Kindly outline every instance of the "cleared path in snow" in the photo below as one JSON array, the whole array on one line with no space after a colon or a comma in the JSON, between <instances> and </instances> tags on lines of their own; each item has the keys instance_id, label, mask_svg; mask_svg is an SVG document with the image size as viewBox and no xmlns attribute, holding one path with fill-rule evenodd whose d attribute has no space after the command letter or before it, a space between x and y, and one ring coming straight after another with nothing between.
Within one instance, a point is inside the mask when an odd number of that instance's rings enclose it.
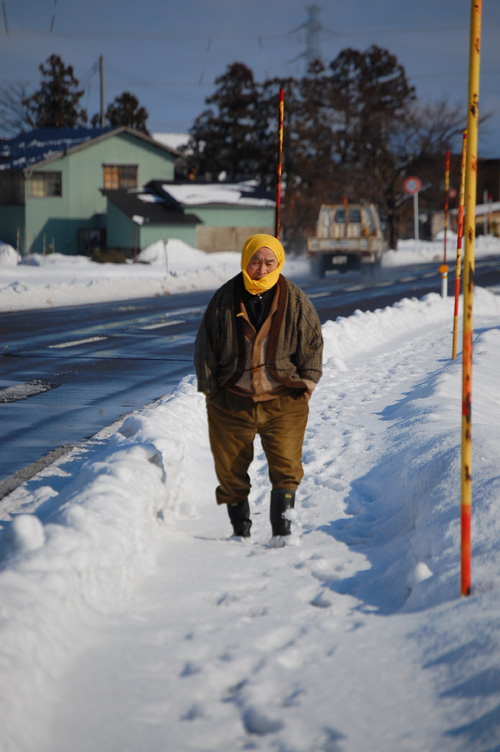
<instances>
[{"instance_id":1,"label":"cleared path in snow","mask_svg":"<svg viewBox=\"0 0 500 752\"><path fill-rule=\"evenodd\" d=\"M412 549L416 526L411 503L420 482L417 469L405 466L405 447L419 425L418 403L432 391L435 378L450 360L450 323L428 322L416 331L394 331L394 338L357 355L334 356L311 403L311 416L304 449L305 478L300 489L296 536L285 549L269 549L268 483L263 455L259 452L252 471L253 542L249 544L223 539L230 532L224 509L217 509L212 497L215 484L207 442L202 398L195 397L185 436L184 476L175 524L166 523L154 566L122 615L97 619L85 638L90 645L66 675L51 738L38 752L107 752L113 750L234 752L247 749L295 751L402 752L458 749L455 737L445 735L463 722L462 711L439 700L433 673L425 670L427 613L404 608L413 586L418 586L419 551Z\"/></svg>"}]
</instances>

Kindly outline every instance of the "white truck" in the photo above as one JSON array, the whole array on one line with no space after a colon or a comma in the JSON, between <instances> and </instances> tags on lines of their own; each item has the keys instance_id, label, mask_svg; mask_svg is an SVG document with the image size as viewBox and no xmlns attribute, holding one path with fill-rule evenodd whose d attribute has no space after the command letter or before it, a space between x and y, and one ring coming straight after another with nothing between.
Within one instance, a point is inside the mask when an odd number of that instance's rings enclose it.
<instances>
[{"instance_id":1,"label":"white truck","mask_svg":"<svg viewBox=\"0 0 500 752\"><path fill-rule=\"evenodd\" d=\"M307 254L310 259L313 272L323 278L327 271L335 268L341 271L364 267L367 263L373 268L380 264L383 252L387 249L387 244L383 236L379 214L374 204L363 203L349 204L347 201L341 204L323 204L320 209L314 237L307 238Z\"/></svg>"}]
</instances>

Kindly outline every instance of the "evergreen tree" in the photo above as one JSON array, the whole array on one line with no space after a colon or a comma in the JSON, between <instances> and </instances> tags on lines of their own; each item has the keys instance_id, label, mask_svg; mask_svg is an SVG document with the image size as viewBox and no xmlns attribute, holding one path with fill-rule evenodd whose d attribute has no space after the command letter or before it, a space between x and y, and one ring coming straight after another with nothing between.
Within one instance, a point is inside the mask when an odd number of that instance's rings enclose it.
<instances>
[{"instance_id":1,"label":"evergreen tree","mask_svg":"<svg viewBox=\"0 0 500 752\"><path fill-rule=\"evenodd\" d=\"M66 66L58 55L53 54L47 59L46 63L39 66L42 76L42 81L40 89L28 98L24 99L22 103L26 110L26 121L31 127L40 128L73 128L87 124L87 112L79 106L79 102L84 93L83 89L78 89L79 81L75 78L72 65Z\"/></svg>"},{"instance_id":2,"label":"evergreen tree","mask_svg":"<svg viewBox=\"0 0 500 752\"><path fill-rule=\"evenodd\" d=\"M123 126L135 129L145 134L149 134L147 127L147 122L149 115L147 111L144 107L139 105L139 102L135 95L125 91L121 95L116 97L106 110L106 122L112 127L118 127ZM96 114L93 117L91 122L93 126L97 127L100 123L100 116Z\"/></svg>"},{"instance_id":3,"label":"evergreen tree","mask_svg":"<svg viewBox=\"0 0 500 752\"><path fill-rule=\"evenodd\" d=\"M255 128L258 121L258 93L252 71L244 64L236 62L229 66L224 74L215 80L217 88L214 94L206 99L207 104L211 106L196 119L190 131L190 137L186 152L191 155L188 160L188 171L210 180L217 180L222 173L230 180L240 180L254 176L259 149L259 145Z\"/></svg>"},{"instance_id":4,"label":"evergreen tree","mask_svg":"<svg viewBox=\"0 0 500 752\"><path fill-rule=\"evenodd\" d=\"M285 80L285 107L282 185L284 189L281 224L288 244L304 248L306 236L313 234L320 203L339 203L346 197L354 202L362 200L373 201L389 220L392 243L397 239L397 221L402 190L402 179L423 162L435 168L436 197L440 190L443 155L457 131L457 112L443 104L435 108L423 108L417 104L415 92L397 58L385 49L372 45L365 52L345 48L326 68L320 61L314 62L300 80ZM260 84L255 81L251 70L241 63L233 63L216 82L217 90L206 101L210 106L194 122L186 152L189 168L199 177L216 181L224 173L228 179L254 178L274 192L276 185L280 80L272 79Z\"/></svg>"},{"instance_id":5,"label":"evergreen tree","mask_svg":"<svg viewBox=\"0 0 500 752\"><path fill-rule=\"evenodd\" d=\"M382 212L391 218L397 179L400 175L401 159L394 147L395 136L404 126L406 116L415 96L414 89L410 86L403 68L387 50L372 46L364 52L345 48L330 65L327 71L317 64L302 82L302 87L305 110L311 113L305 127L304 137L310 147L311 153L317 152L316 163L319 169L309 168L303 199L318 208L320 203L337 203L346 197L353 201L366 200L374 201ZM318 142L322 144L321 150L317 149Z\"/></svg>"}]
</instances>

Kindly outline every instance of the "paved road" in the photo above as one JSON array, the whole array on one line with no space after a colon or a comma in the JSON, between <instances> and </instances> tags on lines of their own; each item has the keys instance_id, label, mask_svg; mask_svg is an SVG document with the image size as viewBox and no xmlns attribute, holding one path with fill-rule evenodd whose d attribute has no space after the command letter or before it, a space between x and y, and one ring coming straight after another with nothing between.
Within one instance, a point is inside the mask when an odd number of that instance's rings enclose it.
<instances>
[{"instance_id":1,"label":"paved road","mask_svg":"<svg viewBox=\"0 0 500 752\"><path fill-rule=\"evenodd\" d=\"M5 494L19 482L64 451L88 438L121 416L152 402L172 389L185 374L192 372L192 351L193 335L210 295L203 293L111 304L0 314L0 325L2 332L2 355L0 365L0 496Z\"/></svg>"},{"instance_id":2,"label":"paved road","mask_svg":"<svg viewBox=\"0 0 500 752\"><path fill-rule=\"evenodd\" d=\"M192 373L192 346L201 316L212 293L206 291L141 300L54 309L0 314L2 337L0 364L0 498L69 448L83 442L120 417L142 407L167 393L186 375ZM297 280L313 299L322 321L350 315L355 309L372 310L389 305L403 297L420 297L431 291L440 292L441 282L436 263L412 269L383 270L375 277L352 273L348 275L330 274L322 281ZM485 286L500 285L500 270L496 258L476 264L476 282ZM453 292L453 277L449 280L449 294Z\"/></svg>"}]
</instances>

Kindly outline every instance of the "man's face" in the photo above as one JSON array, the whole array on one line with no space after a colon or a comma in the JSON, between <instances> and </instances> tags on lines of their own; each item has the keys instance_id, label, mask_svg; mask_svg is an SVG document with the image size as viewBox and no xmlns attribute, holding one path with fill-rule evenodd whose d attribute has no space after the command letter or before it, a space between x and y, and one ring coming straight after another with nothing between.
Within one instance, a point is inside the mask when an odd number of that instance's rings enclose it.
<instances>
[{"instance_id":1,"label":"man's face","mask_svg":"<svg viewBox=\"0 0 500 752\"><path fill-rule=\"evenodd\" d=\"M262 247L253 255L247 267L247 272L250 278L254 280L258 280L275 270L278 266L278 259L272 250L267 247Z\"/></svg>"}]
</instances>

